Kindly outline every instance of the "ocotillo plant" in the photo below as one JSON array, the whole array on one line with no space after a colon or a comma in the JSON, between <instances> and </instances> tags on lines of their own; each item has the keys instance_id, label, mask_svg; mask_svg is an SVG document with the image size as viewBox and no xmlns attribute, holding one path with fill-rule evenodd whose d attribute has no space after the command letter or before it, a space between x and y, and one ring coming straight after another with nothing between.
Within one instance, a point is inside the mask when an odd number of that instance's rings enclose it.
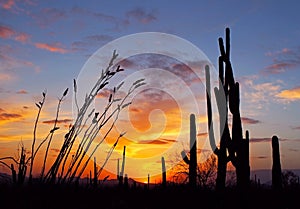
<instances>
[{"instance_id":1,"label":"ocotillo plant","mask_svg":"<svg viewBox=\"0 0 300 209\"><path fill-rule=\"evenodd\" d=\"M166 170L165 161L164 157L161 158L162 168L162 186L165 187L166 187Z\"/></svg>"},{"instance_id":2,"label":"ocotillo plant","mask_svg":"<svg viewBox=\"0 0 300 209\"><path fill-rule=\"evenodd\" d=\"M249 131L246 132L246 139L243 139L242 129L242 125L239 106L240 102L239 91L239 83L234 81L233 71L230 59L230 32L229 28L226 28L226 50L225 50L222 38L219 38L219 46L221 55L219 58L219 88L214 88L219 113L220 123L220 134L221 138L220 143L220 148L216 147L213 126L212 116L211 99L210 80L209 67L206 65L206 79L207 101L208 127L209 137L211 146L214 152L218 157L217 189L222 189L225 187L227 162L231 161L236 168L237 184L239 188L244 189L248 188L250 180L249 151ZM232 115L232 135L231 138L228 126L228 107ZM224 77L224 62L225 64L225 80ZM228 150L229 155L226 154Z\"/></svg>"},{"instance_id":3,"label":"ocotillo plant","mask_svg":"<svg viewBox=\"0 0 300 209\"><path fill-rule=\"evenodd\" d=\"M272 174L272 185L273 189L281 189L282 187L281 165L280 160L279 142L278 138L277 136L273 136L272 139L272 153L273 157Z\"/></svg>"},{"instance_id":4,"label":"ocotillo plant","mask_svg":"<svg viewBox=\"0 0 300 209\"><path fill-rule=\"evenodd\" d=\"M197 182L196 183L197 177L197 148L196 131L196 127L195 116L196 115L192 114L190 116L190 159L189 159L184 151L181 152L182 157L185 163L187 163L189 166L189 184L193 187L195 187Z\"/></svg>"}]
</instances>

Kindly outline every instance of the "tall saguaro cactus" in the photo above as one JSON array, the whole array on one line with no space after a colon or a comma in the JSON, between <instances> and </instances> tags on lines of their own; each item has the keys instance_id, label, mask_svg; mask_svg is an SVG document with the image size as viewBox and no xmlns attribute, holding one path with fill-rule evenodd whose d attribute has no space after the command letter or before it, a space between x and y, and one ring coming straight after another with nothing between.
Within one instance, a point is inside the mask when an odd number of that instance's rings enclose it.
<instances>
[{"instance_id":1,"label":"tall saguaro cactus","mask_svg":"<svg viewBox=\"0 0 300 209\"><path fill-rule=\"evenodd\" d=\"M161 158L162 168L162 186L165 187L166 187L166 170L165 161L164 157Z\"/></svg>"},{"instance_id":2,"label":"tall saguaro cactus","mask_svg":"<svg viewBox=\"0 0 300 209\"><path fill-rule=\"evenodd\" d=\"M281 189L282 187L281 167L280 159L279 142L278 138L277 136L273 136L272 139L272 155L273 159L272 172L272 185L273 189Z\"/></svg>"},{"instance_id":3,"label":"tall saguaro cactus","mask_svg":"<svg viewBox=\"0 0 300 209\"><path fill-rule=\"evenodd\" d=\"M249 151L249 131L246 132L246 139L243 139L242 125L240 113L240 96L239 83L234 81L233 71L230 59L230 32L229 28L226 28L226 44L224 48L223 38L219 38L219 46L221 55L219 57L219 88L214 88L220 121L220 148L216 146L214 134L214 128L212 118L211 96L209 67L207 65L205 69L206 76L207 106L208 124L210 144L212 149L218 158L218 164L217 181L216 185L217 189L224 189L225 187L227 162L231 161L236 169L237 183L238 187L245 191L248 188L250 180ZM228 124L228 108L232 116L232 134L231 137ZM224 76L224 63L225 65L225 79Z\"/></svg>"},{"instance_id":4,"label":"tall saguaro cactus","mask_svg":"<svg viewBox=\"0 0 300 209\"><path fill-rule=\"evenodd\" d=\"M196 115L192 114L190 116L190 159L187 157L185 152L183 150L181 153L183 159L189 166L189 184L193 187L197 186L196 185L197 175L197 148L196 131L196 127L195 116Z\"/></svg>"}]
</instances>

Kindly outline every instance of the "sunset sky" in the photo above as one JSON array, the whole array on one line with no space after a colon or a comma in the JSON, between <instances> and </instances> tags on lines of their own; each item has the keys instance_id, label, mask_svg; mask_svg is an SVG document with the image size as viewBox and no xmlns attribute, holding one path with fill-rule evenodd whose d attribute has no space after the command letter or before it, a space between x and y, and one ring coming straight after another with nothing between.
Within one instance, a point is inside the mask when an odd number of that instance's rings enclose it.
<instances>
[{"instance_id":1,"label":"sunset sky","mask_svg":"<svg viewBox=\"0 0 300 209\"><path fill-rule=\"evenodd\" d=\"M243 1L115 1L80 0L74 1L0 0L0 157L9 156L17 156L18 143L23 142L29 152L37 109L35 103L41 100L41 92L48 91L45 107L42 113L38 130L39 141L52 128L58 98L67 87L71 90L63 103L59 120L61 129L57 131L51 151L51 157L56 155L68 125L72 123L72 94L73 80L78 78L86 62L99 49L114 40L129 35L144 32L159 32L174 35L189 42L202 51L213 65L217 67L217 59L219 55L218 38L223 37L225 28L231 27L231 55L235 78L241 85L241 114L243 121L243 130L250 130L250 157L251 169L270 169L272 164L270 139L274 134L280 138L281 162L284 169L300 169L300 82L300 32L299 15L300 3L296 1ZM207 145L207 126L204 81L176 60L163 55L135 55L119 63L126 70L120 73L120 77L116 77L115 84L125 79L133 81L143 77L152 87L146 85L132 98L133 104L125 110L115 131L128 131L120 142L111 158L108 168L113 173L116 169L116 159L122 157L123 144L127 146L126 174L133 177L145 177L149 173L153 175L159 174L161 170L160 158L164 154L169 168L178 150L188 148L189 126L189 114L196 113L199 151L210 151ZM202 108L197 112L192 112L194 101L188 100L191 93ZM107 151L108 147L102 147L98 157L100 164ZM178 82L183 82L190 90L189 94L182 88ZM100 99L109 95L104 91L97 97ZM141 70L153 67L152 73ZM96 102L97 108L101 109L101 102ZM113 143L114 133L108 141ZM80 90L88 87L87 86L77 86ZM177 98L169 91L176 91ZM0 167L0 172L6 171L4 167ZM39 173L37 161L37 168L35 172ZM203 76L203 71L198 73ZM112 54L104 54L108 57Z\"/></svg>"}]
</instances>

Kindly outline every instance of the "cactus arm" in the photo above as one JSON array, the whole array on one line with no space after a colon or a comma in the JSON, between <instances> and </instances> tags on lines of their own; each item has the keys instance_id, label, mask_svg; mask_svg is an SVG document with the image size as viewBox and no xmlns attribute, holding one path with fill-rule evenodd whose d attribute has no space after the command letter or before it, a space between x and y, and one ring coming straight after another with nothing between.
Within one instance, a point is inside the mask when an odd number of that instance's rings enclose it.
<instances>
[{"instance_id":1,"label":"cactus arm","mask_svg":"<svg viewBox=\"0 0 300 209\"><path fill-rule=\"evenodd\" d=\"M214 153L216 154L220 151L219 150L216 145L215 141L214 132L214 128L212 119L212 115L211 98L211 92L210 81L210 77L209 66L207 65L205 66L206 84L206 95L207 107L208 125L208 133L209 137L210 145Z\"/></svg>"},{"instance_id":2,"label":"cactus arm","mask_svg":"<svg viewBox=\"0 0 300 209\"><path fill-rule=\"evenodd\" d=\"M185 152L186 151L182 151L181 153L182 159L183 159L185 163L189 165L190 163L190 161L187 156Z\"/></svg>"},{"instance_id":3,"label":"cactus arm","mask_svg":"<svg viewBox=\"0 0 300 209\"><path fill-rule=\"evenodd\" d=\"M228 28L226 28L225 31L226 46L226 60L229 61L230 59L230 29Z\"/></svg>"}]
</instances>

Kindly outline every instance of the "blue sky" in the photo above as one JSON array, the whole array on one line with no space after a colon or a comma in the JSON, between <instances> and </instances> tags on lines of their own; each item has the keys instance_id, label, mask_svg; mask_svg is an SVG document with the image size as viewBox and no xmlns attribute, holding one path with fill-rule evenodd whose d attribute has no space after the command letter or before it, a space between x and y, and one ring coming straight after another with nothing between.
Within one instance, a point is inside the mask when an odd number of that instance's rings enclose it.
<instances>
[{"instance_id":1,"label":"blue sky","mask_svg":"<svg viewBox=\"0 0 300 209\"><path fill-rule=\"evenodd\" d=\"M72 79L77 77L83 65L92 54L107 43L123 36L141 32L160 32L172 34L187 40L203 51L212 63L216 65L219 53L217 39L224 36L225 27L231 27L231 55L236 79L241 85L241 105L244 129L248 129L253 140L251 144L252 160L257 163L252 167L259 168L270 168L271 160L270 138L275 134L281 138L283 167L288 168L300 168L300 162L297 157L300 151L300 121L299 116L300 86L299 82L300 74L300 32L299 15L300 3L296 1L158 1L98 1L94 0L82 1L69 1L1 0L0 19L0 102L2 126L1 140L6 141L17 140L17 136L29 134L29 128L24 132L11 130L11 126L29 126L34 114L34 104L38 99L41 92L46 88L50 99L48 112L44 116L45 120L49 117L57 97L67 87L72 88ZM71 112L65 104L66 112ZM70 105L70 100L65 103Z\"/></svg>"}]
</instances>

